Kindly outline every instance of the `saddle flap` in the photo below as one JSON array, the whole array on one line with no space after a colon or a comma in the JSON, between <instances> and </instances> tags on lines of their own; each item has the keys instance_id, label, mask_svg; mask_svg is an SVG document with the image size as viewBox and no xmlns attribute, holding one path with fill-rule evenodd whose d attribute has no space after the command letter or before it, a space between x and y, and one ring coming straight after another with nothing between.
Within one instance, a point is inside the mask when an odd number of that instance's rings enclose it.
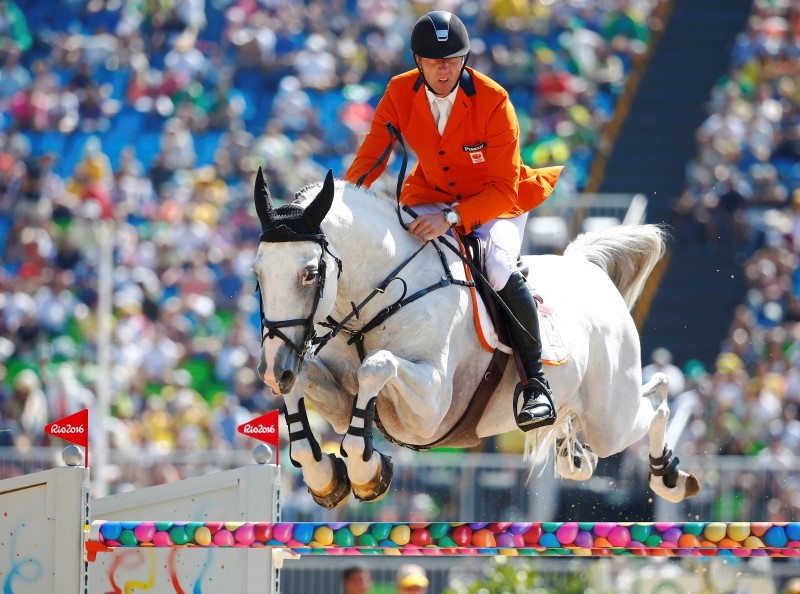
<instances>
[{"instance_id":1,"label":"saddle flap","mask_svg":"<svg viewBox=\"0 0 800 594\"><path fill-rule=\"evenodd\" d=\"M480 239L471 234L457 235L459 245L464 255L480 273L480 276L473 275L469 266L463 266L466 279L475 282L475 288L470 290L473 301L473 312L477 332L482 345L488 351L500 350L507 353L511 353L510 343L505 322L505 310L496 302L499 298L490 286L482 281L481 277L486 278L484 263L484 247ZM533 291L538 304L538 313L540 320L540 331L543 349L542 357L544 365L559 366L569 359L569 351L561 337L560 326L553 303L547 303L540 293ZM520 256L518 260L518 269L527 279L529 267Z\"/></svg>"},{"instance_id":2,"label":"saddle flap","mask_svg":"<svg viewBox=\"0 0 800 594\"><path fill-rule=\"evenodd\" d=\"M468 276L472 276L472 280L475 284L475 290L483 302L491 324L497 332L500 340L504 345L510 344L507 328L505 323L503 312L497 302L499 298L490 286L482 280L486 278L486 270L484 264L484 246L478 237L470 234L458 236L460 243L465 256L478 271L481 275L471 275L469 267L465 266L465 270ZM478 329L480 333L480 322Z\"/></svg>"}]
</instances>

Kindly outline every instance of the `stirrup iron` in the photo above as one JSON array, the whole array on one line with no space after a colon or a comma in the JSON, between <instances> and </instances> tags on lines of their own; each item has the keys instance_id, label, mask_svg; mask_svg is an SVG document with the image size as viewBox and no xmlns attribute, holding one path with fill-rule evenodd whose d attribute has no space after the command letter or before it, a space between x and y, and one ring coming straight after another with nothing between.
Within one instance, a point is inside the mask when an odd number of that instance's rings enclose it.
<instances>
[{"instance_id":1,"label":"stirrup iron","mask_svg":"<svg viewBox=\"0 0 800 594\"><path fill-rule=\"evenodd\" d=\"M516 424L522 431L527 432L536 429L552 425L555 423L557 416L556 408L547 385L539 380L534 378L529 378L526 384L519 382L515 389L513 403L513 407ZM530 418L521 422L519 417L523 411L517 412L518 408L519 398L523 394L523 409L530 400L539 401L542 396L546 399L550 411L543 415ZM524 395L525 389L531 389L533 392L526 396ZM538 385L539 389L534 386Z\"/></svg>"}]
</instances>

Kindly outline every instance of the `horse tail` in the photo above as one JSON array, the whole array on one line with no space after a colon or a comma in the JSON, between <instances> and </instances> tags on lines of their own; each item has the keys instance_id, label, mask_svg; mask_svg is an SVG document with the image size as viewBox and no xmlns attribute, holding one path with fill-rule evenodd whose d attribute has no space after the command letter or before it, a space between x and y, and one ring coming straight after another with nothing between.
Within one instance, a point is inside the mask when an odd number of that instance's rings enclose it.
<instances>
[{"instance_id":1,"label":"horse tail","mask_svg":"<svg viewBox=\"0 0 800 594\"><path fill-rule=\"evenodd\" d=\"M565 256L580 256L604 270L619 291L630 311L643 291L648 276L666 251L666 243L667 233L663 227L652 224L620 225L606 230L581 234L568 245L564 253Z\"/></svg>"}]
</instances>

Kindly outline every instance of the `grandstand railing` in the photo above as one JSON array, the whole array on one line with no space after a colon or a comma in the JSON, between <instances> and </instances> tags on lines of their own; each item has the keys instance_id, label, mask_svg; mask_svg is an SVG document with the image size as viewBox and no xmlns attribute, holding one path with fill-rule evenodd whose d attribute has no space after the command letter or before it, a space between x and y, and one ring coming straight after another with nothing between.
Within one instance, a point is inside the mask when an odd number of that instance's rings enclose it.
<instances>
[{"instance_id":1,"label":"grandstand railing","mask_svg":"<svg viewBox=\"0 0 800 594\"><path fill-rule=\"evenodd\" d=\"M645 222L648 200L643 194L631 194L627 193L613 194L584 193L572 196L555 196L533 211L529 217L523 251L530 254L560 252L570 240L580 233L620 225L640 224Z\"/></svg>"},{"instance_id":2,"label":"grandstand railing","mask_svg":"<svg viewBox=\"0 0 800 594\"><path fill-rule=\"evenodd\" d=\"M323 511L307 496L298 471L289 465L282 468L282 520L287 521L396 521L410 517L419 521L498 521L546 521L555 519L563 496L571 499L582 493L604 493L611 500L653 499L647 485L646 447L629 452L618 473L601 467L593 478L583 483L553 478L551 466L530 476L530 468L520 454L485 454L458 452L418 454L406 451L392 451L396 476L388 497L376 504L363 504L352 500L333 512ZM713 455L692 457L681 454L681 467L698 475L703 488L699 496L679 504L658 504L655 508L655 521L688 521L696 517L706 521L797 521L800 516L800 459L779 465L757 457L723 456ZM182 452L160 455L137 452L127 454L114 450L110 457L110 484L119 491L150 486L179 478L183 479L250 464L253 455L247 450ZM60 465L60 448L39 447L22 451L12 448L0 448L0 479L34 472ZM646 521L650 518L628 518Z\"/></svg>"}]
</instances>

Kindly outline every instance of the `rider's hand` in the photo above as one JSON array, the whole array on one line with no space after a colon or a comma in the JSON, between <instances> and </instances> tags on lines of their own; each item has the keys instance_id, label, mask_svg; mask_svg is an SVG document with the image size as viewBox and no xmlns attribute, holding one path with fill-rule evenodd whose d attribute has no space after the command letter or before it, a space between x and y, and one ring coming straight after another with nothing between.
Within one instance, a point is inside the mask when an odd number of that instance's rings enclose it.
<instances>
[{"instance_id":1,"label":"rider's hand","mask_svg":"<svg viewBox=\"0 0 800 594\"><path fill-rule=\"evenodd\" d=\"M412 221L408 226L408 230L423 241L427 241L432 240L446 233L450 228L449 224L441 213L422 214Z\"/></svg>"}]
</instances>

